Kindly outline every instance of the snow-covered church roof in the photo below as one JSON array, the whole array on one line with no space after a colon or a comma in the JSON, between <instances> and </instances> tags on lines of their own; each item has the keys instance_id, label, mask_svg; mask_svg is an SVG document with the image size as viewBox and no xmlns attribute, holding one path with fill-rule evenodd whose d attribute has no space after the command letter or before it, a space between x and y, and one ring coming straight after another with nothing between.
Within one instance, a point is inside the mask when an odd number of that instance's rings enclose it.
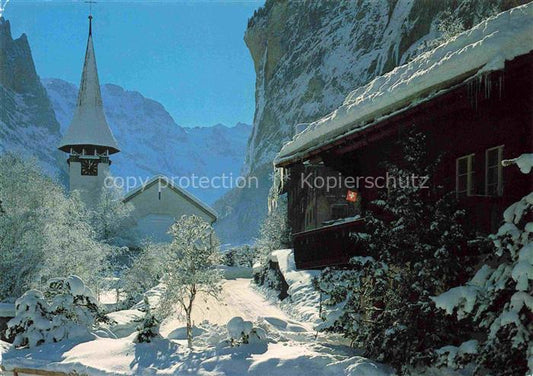
<instances>
[{"instance_id":1,"label":"snow-covered church roof","mask_svg":"<svg viewBox=\"0 0 533 376\"><path fill-rule=\"evenodd\" d=\"M283 146L275 161L275 165L284 165L301 159L318 148L373 125L374 121L403 108L446 87L461 78L465 79L488 72L503 69L505 61L528 53L533 50L533 2L494 16L457 36L441 46L419 56L407 64L397 67L392 71L351 92L340 107L325 117L306 125L305 129Z\"/></svg>"},{"instance_id":2,"label":"snow-covered church roof","mask_svg":"<svg viewBox=\"0 0 533 376\"><path fill-rule=\"evenodd\" d=\"M104 114L102 100L95 56L92 37L92 16L89 17L89 33L83 70L77 102L77 105L70 125L59 145L59 149L69 153L71 147L88 145L101 147L104 149L108 149L111 154L119 151L118 145L108 125Z\"/></svg>"}]
</instances>

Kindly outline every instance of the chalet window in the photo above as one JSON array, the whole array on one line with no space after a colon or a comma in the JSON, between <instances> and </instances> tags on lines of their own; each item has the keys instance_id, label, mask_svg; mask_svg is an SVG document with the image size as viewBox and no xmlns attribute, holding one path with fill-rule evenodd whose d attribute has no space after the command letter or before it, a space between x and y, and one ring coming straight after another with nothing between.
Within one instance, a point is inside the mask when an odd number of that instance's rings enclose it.
<instances>
[{"instance_id":1,"label":"chalet window","mask_svg":"<svg viewBox=\"0 0 533 376\"><path fill-rule=\"evenodd\" d=\"M474 180L474 158L475 154L471 154L456 159L456 193L458 197L469 196L473 194Z\"/></svg>"},{"instance_id":2,"label":"chalet window","mask_svg":"<svg viewBox=\"0 0 533 376\"><path fill-rule=\"evenodd\" d=\"M485 194L488 196L501 196L503 188L502 179L502 167L503 145L495 147L486 150L485 157Z\"/></svg>"},{"instance_id":3,"label":"chalet window","mask_svg":"<svg viewBox=\"0 0 533 376\"><path fill-rule=\"evenodd\" d=\"M331 206L331 219L336 220L334 219L339 219L346 218L348 215L348 205L344 204L335 204Z\"/></svg>"}]
</instances>

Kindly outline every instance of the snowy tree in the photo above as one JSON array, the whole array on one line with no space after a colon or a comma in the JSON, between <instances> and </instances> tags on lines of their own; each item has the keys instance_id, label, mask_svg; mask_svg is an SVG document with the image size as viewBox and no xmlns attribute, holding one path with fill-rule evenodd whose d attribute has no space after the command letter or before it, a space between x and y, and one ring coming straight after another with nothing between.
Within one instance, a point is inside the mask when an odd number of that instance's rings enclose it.
<instances>
[{"instance_id":1,"label":"snowy tree","mask_svg":"<svg viewBox=\"0 0 533 376\"><path fill-rule=\"evenodd\" d=\"M100 241L111 245L120 246L132 244L135 238L135 234L133 233L132 226L134 219L132 218L133 206L131 203L125 203L121 200L125 193L119 188L114 186L110 187L103 187L101 193L99 201L92 214L91 221L96 233L96 238Z\"/></svg>"},{"instance_id":2,"label":"snowy tree","mask_svg":"<svg viewBox=\"0 0 533 376\"><path fill-rule=\"evenodd\" d=\"M269 258L271 252L275 250L286 248L290 243L290 231L287 219L287 207L286 198L280 198L276 206L272 208L272 209L261 225L258 239L255 244L259 252L258 257L262 263Z\"/></svg>"},{"instance_id":3,"label":"snowy tree","mask_svg":"<svg viewBox=\"0 0 533 376\"><path fill-rule=\"evenodd\" d=\"M331 269L325 270L316 285L326 298L324 316L326 328L340 330L356 345L365 349L365 355L390 364L405 372L408 368L431 363L435 356L434 349L458 339L468 323L459 323L444 315L435 308L430 297L460 283L467 278L475 260L474 252L465 252L464 246L473 236L467 232L462 224L465 213L458 209L454 198L437 187L426 189L416 184L404 184L414 176L432 176L439 159L429 154L423 135L410 132L401 143L402 161L397 165L386 166L390 175L396 177L397 186L391 185L381 198L373 202L366 218L368 233L356 235L356 241L361 241L371 257L356 257L351 260L351 269L342 271ZM333 307L333 315L328 315L327 306Z\"/></svg>"},{"instance_id":4,"label":"snowy tree","mask_svg":"<svg viewBox=\"0 0 533 376\"><path fill-rule=\"evenodd\" d=\"M49 210L65 199L60 187L51 179L43 175L38 169L36 160L23 160L11 154L7 154L0 157L0 183L4 214L0 216L0 273L2 277L0 281L0 300L5 298L21 296L23 292L38 283L38 274L44 255L45 239L43 235L47 227Z\"/></svg>"},{"instance_id":5,"label":"snowy tree","mask_svg":"<svg viewBox=\"0 0 533 376\"><path fill-rule=\"evenodd\" d=\"M533 191L519 201L511 205L503 214L504 223L496 234L489 236L494 245L494 252L487 261L467 284L452 289L434 298L436 305L450 314L455 314L458 318L471 317L485 336L479 343L475 340L469 341L474 348L468 357L461 357L460 347L448 346L440 350L446 358L446 365L460 367L473 360L478 364L476 374L484 374L491 372L519 375L533 372L533 344L532 339L533 325L533 224L531 220L533 212ZM505 165L516 163L523 173L529 174L533 163L533 154L526 154L514 160L506 161Z\"/></svg>"},{"instance_id":6,"label":"snowy tree","mask_svg":"<svg viewBox=\"0 0 533 376\"><path fill-rule=\"evenodd\" d=\"M257 256L257 249L248 245L242 245L244 246L237 247L230 249L224 253L223 261L224 265L230 266L249 267L253 267L254 262Z\"/></svg>"},{"instance_id":7,"label":"snowy tree","mask_svg":"<svg viewBox=\"0 0 533 376\"><path fill-rule=\"evenodd\" d=\"M150 343L154 337L155 338L159 336L159 321L155 315L152 311L147 297L144 297L144 302L146 309L145 315L141 324L137 329L138 333L135 341L138 343Z\"/></svg>"},{"instance_id":8,"label":"snowy tree","mask_svg":"<svg viewBox=\"0 0 533 376\"><path fill-rule=\"evenodd\" d=\"M137 303L146 291L154 287L159 283L164 270L164 262L165 258L168 253L168 245L163 243L144 243L139 251L139 254L135 257L131 266L123 272L122 283L122 288L126 294L126 300L131 303Z\"/></svg>"},{"instance_id":9,"label":"snowy tree","mask_svg":"<svg viewBox=\"0 0 533 376\"><path fill-rule=\"evenodd\" d=\"M3 277L0 281L0 299L21 296L23 292L31 288L41 288L41 282L53 277L75 274L80 276L95 288L101 273L105 269L106 257L111 250L107 245L98 242L93 227L89 222L89 215L78 195L74 194L68 198L60 185L40 171L35 160L25 160L10 154L0 157L0 183L4 212L0 217L0 273Z\"/></svg>"},{"instance_id":10,"label":"snowy tree","mask_svg":"<svg viewBox=\"0 0 533 376\"><path fill-rule=\"evenodd\" d=\"M37 290L30 290L25 293L16 302L16 316L8 322L8 330L7 335L14 336L14 345L18 347L33 347L45 343L57 342L69 338L86 338L97 322L108 320L100 310L92 293L85 285L81 279L75 276L71 276L67 278L58 278L50 280L44 293Z\"/></svg>"},{"instance_id":11,"label":"snowy tree","mask_svg":"<svg viewBox=\"0 0 533 376\"><path fill-rule=\"evenodd\" d=\"M286 248L290 246L290 231L287 218L287 205L285 196L277 199L277 203L272 209L263 222L260 228L260 234L255 244L257 250L256 261L262 265L259 272L254 275L254 279L257 284L266 286L271 289L282 292L283 288L282 277L279 270L270 268L269 262L271 253L276 250Z\"/></svg>"},{"instance_id":12,"label":"snowy tree","mask_svg":"<svg viewBox=\"0 0 533 376\"><path fill-rule=\"evenodd\" d=\"M221 272L217 268L221 260L218 243L214 230L204 219L194 216L183 216L171 226L169 232L173 237L164 265L163 283L167 286L161 302L161 309L166 313L170 313L177 301L185 314L187 323L187 330L188 346L192 349L192 321L191 316L195 300L200 293L217 297L221 288L220 284L222 276Z\"/></svg>"},{"instance_id":13,"label":"snowy tree","mask_svg":"<svg viewBox=\"0 0 533 376\"><path fill-rule=\"evenodd\" d=\"M44 257L41 263L40 278L46 280L58 276L75 274L79 276L98 292L104 276L108 271L107 258L114 248L104 243L98 242L92 225L88 220L90 215L77 193L73 192L70 197L60 200L54 207L46 208L48 218L43 235L45 241L43 249Z\"/></svg>"}]
</instances>

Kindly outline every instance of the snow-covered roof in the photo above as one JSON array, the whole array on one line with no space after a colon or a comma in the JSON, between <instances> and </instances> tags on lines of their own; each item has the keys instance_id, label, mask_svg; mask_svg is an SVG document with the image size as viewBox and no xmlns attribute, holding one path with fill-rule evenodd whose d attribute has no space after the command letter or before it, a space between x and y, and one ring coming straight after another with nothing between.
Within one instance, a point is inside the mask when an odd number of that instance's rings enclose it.
<instances>
[{"instance_id":1,"label":"snow-covered roof","mask_svg":"<svg viewBox=\"0 0 533 376\"><path fill-rule=\"evenodd\" d=\"M109 153L115 153L119 151L118 145L108 125L104 114L96 61L93 44L91 25L90 26L85 59L76 107L73 118L69 127L59 145L59 149L69 153L71 146L90 145L98 146L109 149Z\"/></svg>"},{"instance_id":2,"label":"snow-covered roof","mask_svg":"<svg viewBox=\"0 0 533 376\"><path fill-rule=\"evenodd\" d=\"M361 130L370 122L392 113L457 82L458 77L464 79L488 72L504 69L504 62L533 51L533 2L494 16L457 36L441 46L419 56L407 64L397 67L392 71L351 92L340 107L326 116L309 124L289 142L283 146L275 161L275 165L282 165L302 159L309 153L338 139Z\"/></svg>"},{"instance_id":3,"label":"snow-covered roof","mask_svg":"<svg viewBox=\"0 0 533 376\"><path fill-rule=\"evenodd\" d=\"M163 182L165 187L167 187L171 189L177 193L183 196L209 215L211 215L215 221L218 217L218 213L213 209L209 206L193 195L180 187L173 184L172 180L167 177L163 175L156 175L150 179L150 180L134 189L127 192L123 200L124 202L128 202L130 200L135 196L141 193L149 188L156 183Z\"/></svg>"}]
</instances>

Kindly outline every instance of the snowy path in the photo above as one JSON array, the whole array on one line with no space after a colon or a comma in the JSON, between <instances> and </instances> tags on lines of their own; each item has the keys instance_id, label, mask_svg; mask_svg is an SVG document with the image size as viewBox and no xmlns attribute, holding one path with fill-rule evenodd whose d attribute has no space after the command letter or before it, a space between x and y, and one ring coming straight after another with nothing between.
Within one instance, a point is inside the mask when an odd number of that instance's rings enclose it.
<instances>
[{"instance_id":1,"label":"snowy path","mask_svg":"<svg viewBox=\"0 0 533 376\"><path fill-rule=\"evenodd\" d=\"M223 283L221 295L216 299L209 296L202 295L197 298L193 311L193 322L198 323L206 320L213 324L225 325L232 317L239 316L246 320L255 321L260 317L273 317L284 320L290 320L286 313L269 301L251 286L251 279L240 278L233 280L227 280ZM165 335L177 326L184 325L184 319L176 316L171 319L164 321L160 332Z\"/></svg>"},{"instance_id":2,"label":"snowy path","mask_svg":"<svg viewBox=\"0 0 533 376\"><path fill-rule=\"evenodd\" d=\"M341 344L338 337L324 334L316 335L309 325L293 320L274 303L268 300L250 284L251 280L246 278L224 281L221 295L217 298L199 296L193 311L193 319L197 326L194 340L195 348L191 351L186 346L183 319L176 317L165 320L159 329L162 337L156 338L150 343L135 343L137 323L130 319L129 331L118 338L97 337L87 342L66 341L39 346L33 349L15 349L4 343L0 343L0 362L9 370L19 367L61 372L66 375L73 371L91 376L132 375L174 375L179 374L223 376L253 375L258 376L366 376L370 375L388 376L392 374L387 368L357 355L357 351ZM228 335L224 324L235 315L251 321L266 332L267 341L232 348L226 341ZM127 320L135 310L116 312ZM201 324L205 319L211 324ZM6 375L15 375L12 371Z\"/></svg>"}]
</instances>

